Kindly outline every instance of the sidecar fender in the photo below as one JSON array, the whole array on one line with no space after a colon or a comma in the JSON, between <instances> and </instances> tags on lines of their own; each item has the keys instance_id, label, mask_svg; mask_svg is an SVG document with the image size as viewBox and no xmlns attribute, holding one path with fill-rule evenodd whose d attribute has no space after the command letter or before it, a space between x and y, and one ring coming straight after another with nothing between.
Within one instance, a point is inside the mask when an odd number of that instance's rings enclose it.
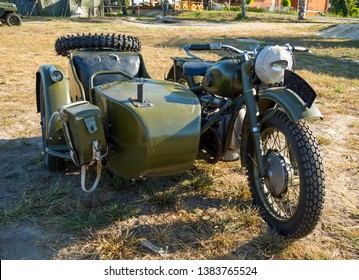
<instances>
[{"instance_id":1,"label":"sidecar fender","mask_svg":"<svg viewBox=\"0 0 359 280\"><path fill-rule=\"evenodd\" d=\"M301 119L308 118L318 117L322 118L322 115L319 110L314 103L309 109L305 104L301 98L293 91L283 87L278 88L272 88L264 90L259 92L258 97L258 104L260 112L262 113L268 109L273 108L276 104L283 109L294 122L295 122Z\"/></svg>"},{"instance_id":2,"label":"sidecar fender","mask_svg":"<svg viewBox=\"0 0 359 280\"><path fill-rule=\"evenodd\" d=\"M45 125L45 138L49 141L49 145L62 145L66 143L64 137L63 139L62 124L58 120L58 109L62 106L71 103L70 91L69 86L69 82L65 75L66 72L59 66L49 64L41 66L36 74L36 89L37 111L41 112L42 108L41 107L42 101L44 105ZM63 79L58 82L54 82L51 78L51 73L55 70L60 70L63 74ZM42 93L40 92L42 87Z\"/></svg>"}]
</instances>

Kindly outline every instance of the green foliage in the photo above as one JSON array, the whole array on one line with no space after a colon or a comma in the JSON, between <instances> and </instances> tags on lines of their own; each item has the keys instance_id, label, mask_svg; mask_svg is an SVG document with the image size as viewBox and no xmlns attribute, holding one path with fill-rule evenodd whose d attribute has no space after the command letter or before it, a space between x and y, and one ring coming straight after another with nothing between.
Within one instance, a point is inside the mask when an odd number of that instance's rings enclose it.
<instances>
[{"instance_id":1,"label":"green foliage","mask_svg":"<svg viewBox=\"0 0 359 280\"><path fill-rule=\"evenodd\" d=\"M136 210L133 208L124 204L114 203L109 204L101 206L101 205L96 206L90 209L82 205L79 205L75 208L69 210L69 214L64 220L64 228L68 231L79 232L85 229L92 228L96 228L105 227L118 220L122 221L135 216Z\"/></svg>"},{"instance_id":2,"label":"green foliage","mask_svg":"<svg viewBox=\"0 0 359 280\"><path fill-rule=\"evenodd\" d=\"M358 15L358 11L356 9L356 0L332 0L331 12L337 15L339 15L345 17L350 16L354 16L354 17Z\"/></svg>"},{"instance_id":3,"label":"green foliage","mask_svg":"<svg viewBox=\"0 0 359 280\"><path fill-rule=\"evenodd\" d=\"M289 0L282 0L281 4L282 4L283 7L290 7L291 5L291 1Z\"/></svg>"},{"instance_id":4,"label":"green foliage","mask_svg":"<svg viewBox=\"0 0 359 280\"><path fill-rule=\"evenodd\" d=\"M250 12L262 13L265 12L263 8L264 7L251 7L247 10Z\"/></svg>"},{"instance_id":5,"label":"green foliage","mask_svg":"<svg viewBox=\"0 0 359 280\"><path fill-rule=\"evenodd\" d=\"M359 16L359 8L352 8L349 13L350 16L356 18L358 18Z\"/></svg>"},{"instance_id":6,"label":"green foliage","mask_svg":"<svg viewBox=\"0 0 359 280\"><path fill-rule=\"evenodd\" d=\"M224 11L230 11L228 10L232 11L241 12L242 10L243 9L239 6L232 6L228 7L224 7Z\"/></svg>"}]
</instances>

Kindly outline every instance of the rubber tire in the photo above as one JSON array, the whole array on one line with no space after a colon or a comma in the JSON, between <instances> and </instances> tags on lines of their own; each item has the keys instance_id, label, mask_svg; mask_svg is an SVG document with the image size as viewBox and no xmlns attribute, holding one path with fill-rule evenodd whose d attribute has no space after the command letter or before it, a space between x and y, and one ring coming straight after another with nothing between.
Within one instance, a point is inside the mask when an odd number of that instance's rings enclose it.
<instances>
[{"instance_id":1,"label":"rubber tire","mask_svg":"<svg viewBox=\"0 0 359 280\"><path fill-rule=\"evenodd\" d=\"M44 99L44 92L42 82L40 79L40 93L41 113L41 117L42 137L43 148L44 158L44 164L46 169L53 172L59 172L65 169L65 160L62 158L52 156L47 153L46 154L47 143L45 129L45 106L43 101Z\"/></svg>"},{"instance_id":2,"label":"rubber tire","mask_svg":"<svg viewBox=\"0 0 359 280\"><path fill-rule=\"evenodd\" d=\"M103 35L105 34L97 35L98 34L93 35L89 34L90 35L73 35L65 37L61 37L56 40L55 45L55 50L58 55L67 56L69 52L76 50L82 49L87 50L110 50L114 51L135 52L139 52L141 49L141 45L140 40L136 37L124 35L119 35L111 34Z\"/></svg>"},{"instance_id":3,"label":"rubber tire","mask_svg":"<svg viewBox=\"0 0 359 280\"><path fill-rule=\"evenodd\" d=\"M324 175L324 170L320 153L319 146L307 124L303 121L299 121L295 123L282 111L277 111L274 115L263 123L261 127L261 133L268 128L276 128L284 134L292 147L295 158L297 162L300 179L300 193L296 211L288 221L281 221L275 217L266 209L265 204L260 198L255 183L254 177L255 171L253 161L254 156L253 141L249 141L247 158L248 178L254 203L258 208L263 218L273 230L282 235L293 238L301 238L309 234L314 228L318 222L323 208L325 192Z\"/></svg>"},{"instance_id":4,"label":"rubber tire","mask_svg":"<svg viewBox=\"0 0 359 280\"><path fill-rule=\"evenodd\" d=\"M22 20L20 16L18 14L14 13L10 13L6 15L5 19L5 23L9 26L21 26L22 22Z\"/></svg>"}]
</instances>

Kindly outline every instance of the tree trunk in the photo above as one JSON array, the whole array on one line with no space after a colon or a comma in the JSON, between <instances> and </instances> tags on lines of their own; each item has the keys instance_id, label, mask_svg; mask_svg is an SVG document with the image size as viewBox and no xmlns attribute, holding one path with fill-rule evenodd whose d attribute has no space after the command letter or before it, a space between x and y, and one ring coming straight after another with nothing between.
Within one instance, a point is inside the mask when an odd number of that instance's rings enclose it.
<instances>
[{"instance_id":1,"label":"tree trunk","mask_svg":"<svg viewBox=\"0 0 359 280\"><path fill-rule=\"evenodd\" d=\"M122 12L124 16L125 16L129 15L127 13L126 4L126 0L122 0Z\"/></svg>"},{"instance_id":2,"label":"tree trunk","mask_svg":"<svg viewBox=\"0 0 359 280\"><path fill-rule=\"evenodd\" d=\"M242 15L243 19L247 18L246 13L246 0L242 0Z\"/></svg>"},{"instance_id":3,"label":"tree trunk","mask_svg":"<svg viewBox=\"0 0 359 280\"><path fill-rule=\"evenodd\" d=\"M298 7L298 19L300 20L304 20L306 17L307 4L307 0L299 0Z\"/></svg>"},{"instance_id":4,"label":"tree trunk","mask_svg":"<svg viewBox=\"0 0 359 280\"><path fill-rule=\"evenodd\" d=\"M135 5L134 0L131 0L131 8L132 14L135 14L136 13L135 9Z\"/></svg>"}]
</instances>

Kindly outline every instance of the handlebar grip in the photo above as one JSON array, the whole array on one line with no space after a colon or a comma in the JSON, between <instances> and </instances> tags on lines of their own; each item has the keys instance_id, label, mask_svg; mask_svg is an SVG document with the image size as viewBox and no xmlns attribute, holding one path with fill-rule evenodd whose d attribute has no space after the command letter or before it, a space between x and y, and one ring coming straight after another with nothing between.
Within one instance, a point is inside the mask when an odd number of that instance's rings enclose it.
<instances>
[{"instance_id":1,"label":"handlebar grip","mask_svg":"<svg viewBox=\"0 0 359 280\"><path fill-rule=\"evenodd\" d=\"M189 50L211 50L211 45L209 44L193 44L189 45Z\"/></svg>"},{"instance_id":2,"label":"handlebar grip","mask_svg":"<svg viewBox=\"0 0 359 280\"><path fill-rule=\"evenodd\" d=\"M303 52L311 54L313 52L309 49L301 46L295 46L287 44L285 45L290 51L295 52Z\"/></svg>"},{"instance_id":3,"label":"handlebar grip","mask_svg":"<svg viewBox=\"0 0 359 280\"><path fill-rule=\"evenodd\" d=\"M304 47L298 46L297 46L293 46L293 51L296 52L307 52L310 50Z\"/></svg>"}]
</instances>

